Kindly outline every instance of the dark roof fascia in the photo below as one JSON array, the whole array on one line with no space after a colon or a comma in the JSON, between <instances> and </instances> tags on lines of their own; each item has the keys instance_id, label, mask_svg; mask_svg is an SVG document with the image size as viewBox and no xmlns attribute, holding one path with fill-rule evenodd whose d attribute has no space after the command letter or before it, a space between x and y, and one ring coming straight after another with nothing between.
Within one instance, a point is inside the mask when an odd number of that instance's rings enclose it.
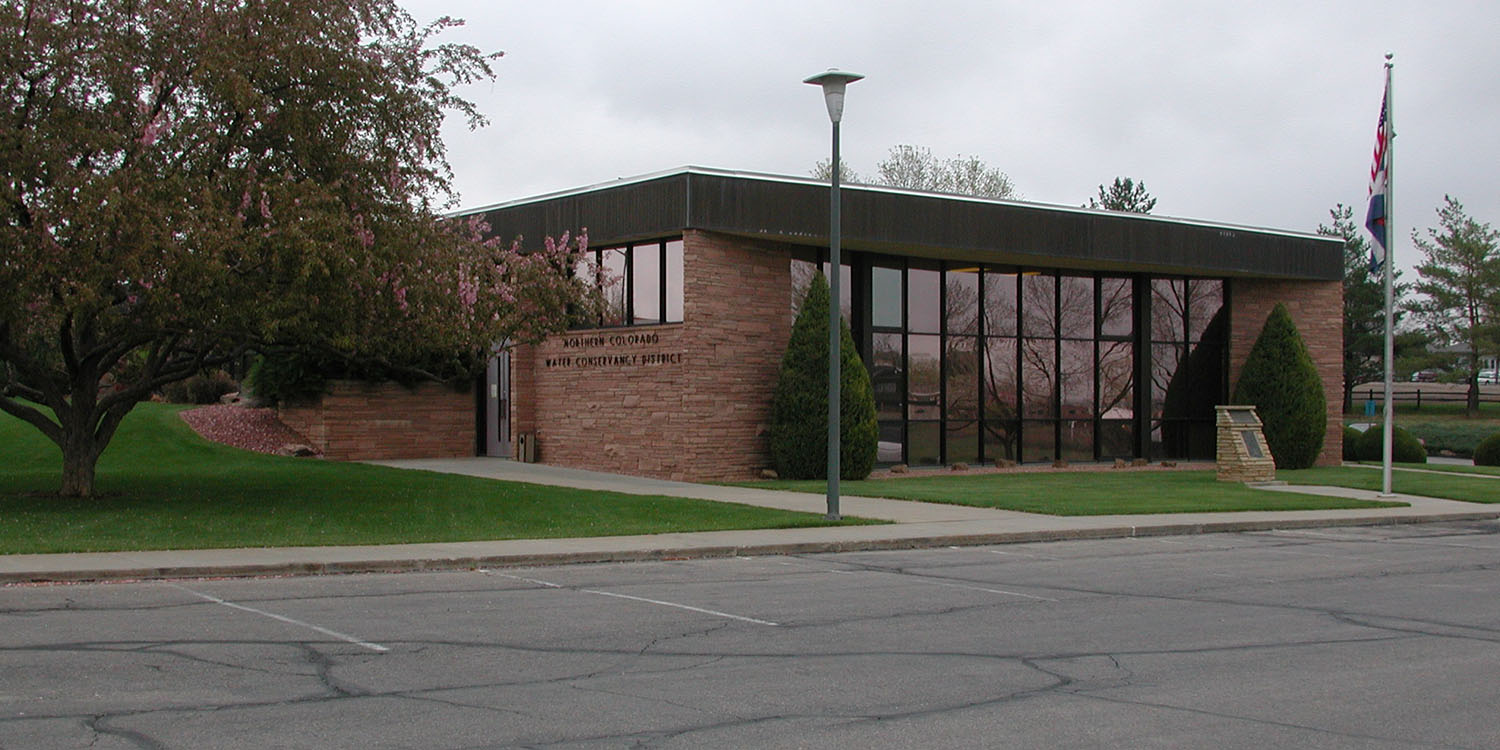
<instances>
[{"instance_id":1,"label":"dark roof fascia","mask_svg":"<svg viewBox=\"0 0 1500 750\"><path fill-rule=\"evenodd\" d=\"M842 189L842 246L851 250L996 264L1106 271L1335 281L1343 277L1343 244L1338 238L1210 222L1015 201L995 200L850 184ZM520 233L532 238L588 226L594 246L667 236L689 228L821 248L828 243L828 183L811 179L687 167L465 211L484 214L494 230L507 238Z\"/></svg>"}]
</instances>

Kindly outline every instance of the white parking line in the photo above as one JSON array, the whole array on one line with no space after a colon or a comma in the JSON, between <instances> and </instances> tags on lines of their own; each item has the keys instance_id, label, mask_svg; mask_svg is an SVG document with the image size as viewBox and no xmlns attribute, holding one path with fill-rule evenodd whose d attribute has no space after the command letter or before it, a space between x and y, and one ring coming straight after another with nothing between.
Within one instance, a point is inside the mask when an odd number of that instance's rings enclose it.
<instances>
[{"instance_id":1,"label":"white parking line","mask_svg":"<svg viewBox=\"0 0 1500 750\"><path fill-rule=\"evenodd\" d=\"M388 647L363 640L319 626L284 616L228 601L175 583L165 584L216 604L266 617L285 623L309 629L340 640L357 645L370 650L383 653L389 651Z\"/></svg>"},{"instance_id":2,"label":"white parking line","mask_svg":"<svg viewBox=\"0 0 1500 750\"><path fill-rule=\"evenodd\" d=\"M592 589L575 589L579 592L646 603L675 608L756 624L777 627L779 623L713 610L672 602ZM563 589L562 585L546 581L501 573L487 571L494 575L550 588Z\"/></svg>"},{"instance_id":3,"label":"white parking line","mask_svg":"<svg viewBox=\"0 0 1500 750\"><path fill-rule=\"evenodd\" d=\"M1055 603L1060 600L1017 592L970 585L926 580L918 578L916 580L922 583L939 586L971 590L995 594L1005 595Z\"/></svg>"}]
</instances>

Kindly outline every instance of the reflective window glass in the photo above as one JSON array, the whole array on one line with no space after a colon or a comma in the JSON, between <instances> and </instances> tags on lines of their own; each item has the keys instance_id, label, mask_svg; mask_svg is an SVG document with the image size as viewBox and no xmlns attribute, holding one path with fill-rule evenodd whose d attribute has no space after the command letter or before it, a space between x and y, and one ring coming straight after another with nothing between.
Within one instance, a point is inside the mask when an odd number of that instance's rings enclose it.
<instances>
[{"instance_id":1,"label":"reflective window glass","mask_svg":"<svg viewBox=\"0 0 1500 750\"><path fill-rule=\"evenodd\" d=\"M1059 346L1059 363L1058 378L1061 390L1062 407L1060 416L1064 418L1088 418L1093 416L1095 371L1094 364L1094 341L1063 340Z\"/></svg>"},{"instance_id":2,"label":"reflective window glass","mask_svg":"<svg viewBox=\"0 0 1500 750\"><path fill-rule=\"evenodd\" d=\"M945 301L945 325L947 333L960 334L977 334L980 305L979 294L979 271L977 267L967 269L946 271L944 279Z\"/></svg>"},{"instance_id":3,"label":"reflective window glass","mask_svg":"<svg viewBox=\"0 0 1500 750\"><path fill-rule=\"evenodd\" d=\"M790 274L792 286L791 305L794 316L800 309L813 278L818 269L818 264L808 261L791 259Z\"/></svg>"},{"instance_id":4,"label":"reflective window glass","mask_svg":"<svg viewBox=\"0 0 1500 750\"><path fill-rule=\"evenodd\" d=\"M631 264L633 308L633 322L638 325L648 325L662 322L661 275L662 268L661 261L662 252L659 244L654 243L646 245L639 245L631 248Z\"/></svg>"},{"instance_id":5,"label":"reflective window glass","mask_svg":"<svg viewBox=\"0 0 1500 750\"><path fill-rule=\"evenodd\" d=\"M884 267L876 267L871 269L872 280L871 287L872 325L879 328L899 328L903 325L902 316L903 297L902 288L902 270Z\"/></svg>"},{"instance_id":6,"label":"reflective window glass","mask_svg":"<svg viewBox=\"0 0 1500 750\"><path fill-rule=\"evenodd\" d=\"M914 465L936 465L941 463L940 449L942 436L941 431L941 424L937 422L908 422L907 431L908 444L907 448L909 464Z\"/></svg>"},{"instance_id":7,"label":"reflective window glass","mask_svg":"<svg viewBox=\"0 0 1500 750\"><path fill-rule=\"evenodd\" d=\"M1185 293L1185 281L1177 279L1153 279L1152 283L1151 318L1151 340L1156 341L1184 341L1186 304Z\"/></svg>"},{"instance_id":8,"label":"reflective window glass","mask_svg":"<svg viewBox=\"0 0 1500 750\"><path fill-rule=\"evenodd\" d=\"M940 368L941 341L938 335L909 335L908 340L907 374L908 388L908 419L937 419L941 417L939 406L941 391Z\"/></svg>"},{"instance_id":9,"label":"reflective window glass","mask_svg":"<svg viewBox=\"0 0 1500 750\"><path fill-rule=\"evenodd\" d=\"M1022 339L1020 349L1020 368L1022 399L1022 413L1024 417L1056 418L1056 339Z\"/></svg>"},{"instance_id":10,"label":"reflective window glass","mask_svg":"<svg viewBox=\"0 0 1500 750\"><path fill-rule=\"evenodd\" d=\"M1037 273L1023 274L1021 281L1022 299L1021 306L1023 335L1033 337L1054 337L1057 333L1056 308L1056 277Z\"/></svg>"},{"instance_id":11,"label":"reflective window glass","mask_svg":"<svg viewBox=\"0 0 1500 750\"><path fill-rule=\"evenodd\" d=\"M915 333L939 333L941 316L941 294L942 276L939 271L920 268L910 268L907 272L908 296L908 331Z\"/></svg>"},{"instance_id":12,"label":"reflective window glass","mask_svg":"<svg viewBox=\"0 0 1500 750\"><path fill-rule=\"evenodd\" d=\"M1060 454L1064 460L1073 461L1092 461L1094 457L1094 424L1092 420L1082 419L1065 419L1059 423L1061 447Z\"/></svg>"},{"instance_id":13,"label":"reflective window glass","mask_svg":"<svg viewBox=\"0 0 1500 750\"><path fill-rule=\"evenodd\" d=\"M1189 285L1188 312L1189 341L1198 342L1203 336L1210 322L1223 306L1223 283L1219 280L1192 280Z\"/></svg>"},{"instance_id":14,"label":"reflective window glass","mask_svg":"<svg viewBox=\"0 0 1500 750\"><path fill-rule=\"evenodd\" d=\"M986 337L985 342L985 357L983 363L982 383L984 403L983 418L987 420L1012 421L1018 417L1019 393L1017 388L1016 339L1008 338Z\"/></svg>"},{"instance_id":15,"label":"reflective window glass","mask_svg":"<svg viewBox=\"0 0 1500 750\"><path fill-rule=\"evenodd\" d=\"M665 321L670 322L682 322L684 318L684 261L682 240L673 240L666 243L665 253L667 277Z\"/></svg>"},{"instance_id":16,"label":"reflective window glass","mask_svg":"<svg viewBox=\"0 0 1500 750\"><path fill-rule=\"evenodd\" d=\"M1099 421L1097 436L1098 451L1100 459L1125 458L1135 457L1134 435L1134 425L1131 421L1109 420Z\"/></svg>"},{"instance_id":17,"label":"reflective window glass","mask_svg":"<svg viewBox=\"0 0 1500 750\"><path fill-rule=\"evenodd\" d=\"M1097 415L1106 419L1128 419L1134 417L1134 358L1131 343L1122 341L1103 341L1099 343L1098 376L1098 389L1099 395Z\"/></svg>"},{"instance_id":18,"label":"reflective window glass","mask_svg":"<svg viewBox=\"0 0 1500 750\"><path fill-rule=\"evenodd\" d=\"M977 419L979 412L980 355L977 336L949 336L944 351L944 372L946 401L945 418L952 420L970 420Z\"/></svg>"},{"instance_id":19,"label":"reflective window glass","mask_svg":"<svg viewBox=\"0 0 1500 750\"><path fill-rule=\"evenodd\" d=\"M983 273L983 333L995 336L1014 336L1017 332L1017 291L1018 275L1011 273L987 272Z\"/></svg>"},{"instance_id":20,"label":"reflective window glass","mask_svg":"<svg viewBox=\"0 0 1500 750\"><path fill-rule=\"evenodd\" d=\"M1017 461L1019 430L1019 422L1014 420L986 419L982 424L982 441L985 460L991 462L1001 459Z\"/></svg>"},{"instance_id":21,"label":"reflective window glass","mask_svg":"<svg viewBox=\"0 0 1500 750\"><path fill-rule=\"evenodd\" d=\"M603 285L604 304L602 326L624 326L627 322L627 306L629 283L626 272L626 251L622 248L614 248L601 251L601 272L604 278Z\"/></svg>"},{"instance_id":22,"label":"reflective window glass","mask_svg":"<svg viewBox=\"0 0 1500 750\"><path fill-rule=\"evenodd\" d=\"M1151 345L1152 362L1151 403L1153 417L1160 417L1163 413L1169 387L1177 373L1182 355L1181 344L1169 343Z\"/></svg>"},{"instance_id":23,"label":"reflective window glass","mask_svg":"<svg viewBox=\"0 0 1500 750\"><path fill-rule=\"evenodd\" d=\"M873 355L869 369L879 419L901 419L903 415L904 395L904 353L901 334L887 333L877 333L872 336Z\"/></svg>"},{"instance_id":24,"label":"reflective window glass","mask_svg":"<svg viewBox=\"0 0 1500 750\"><path fill-rule=\"evenodd\" d=\"M1133 280L1128 278L1106 278L1100 280L1100 332L1102 337L1129 337L1133 331Z\"/></svg>"},{"instance_id":25,"label":"reflective window glass","mask_svg":"<svg viewBox=\"0 0 1500 750\"><path fill-rule=\"evenodd\" d=\"M1066 276L1059 279L1058 299L1059 313L1059 335L1064 338L1094 338L1094 280L1091 278Z\"/></svg>"},{"instance_id":26,"label":"reflective window glass","mask_svg":"<svg viewBox=\"0 0 1500 750\"><path fill-rule=\"evenodd\" d=\"M944 433L946 462L950 464L958 463L977 464L979 460L979 444L980 432L977 420L947 421Z\"/></svg>"},{"instance_id":27,"label":"reflective window glass","mask_svg":"<svg viewBox=\"0 0 1500 750\"><path fill-rule=\"evenodd\" d=\"M877 461L881 463L905 463L904 449L905 443L905 421L879 421L878 428Z\"/></svg>"},{"instance_id":28,"label":"reflective window glass","mask_svg":"<svg viewBox=\"0 0 1500 750\"><path fill-rule=\"evenodd\" d=\"M1022 450L1021 460L1025 462L1048 462L1056 460L1056 423L1051 421L1025 421L1021 423L1022 443Z\"/></svg>"}]
</instances>

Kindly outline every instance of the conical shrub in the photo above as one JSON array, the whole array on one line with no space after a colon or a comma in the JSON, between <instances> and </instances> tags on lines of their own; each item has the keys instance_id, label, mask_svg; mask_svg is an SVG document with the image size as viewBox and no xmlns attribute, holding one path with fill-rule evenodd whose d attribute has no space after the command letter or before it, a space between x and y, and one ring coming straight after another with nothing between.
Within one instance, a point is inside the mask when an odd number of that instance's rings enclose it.
<instances>
[{"instance_id":1,"label":"conical shrub","mask_svg":"<svg viewBox=\"0 0 1500 750\"><path fill-rule=\"evenodd\" d=\"M1326 398L1321 381L1311 357L1284 304L1278 303L1271 312L1260 334L1248 355L1232 398L1233 403L1255 405L1262 422L1267 443L1278 469L1308 468L1314 464L1322 447L1327 427Z\"/></svg>"},{"instance_id":2,"label":"conical shrub","mask_svg":"<svg viewBox=\"0 0 1500 750\"><path fill-rule=\"evenodd\" d=\"M781 365L773 401L770 431L770 445L774 469L784 479L825 479L827 474L827 400L829 285L820 272L812 280L796 320ZM848 325L841 320L840 479L862 479L869 475L875 463L878 434L874 398L869 376L856 351Z\"/></svg>"}]
</instances>

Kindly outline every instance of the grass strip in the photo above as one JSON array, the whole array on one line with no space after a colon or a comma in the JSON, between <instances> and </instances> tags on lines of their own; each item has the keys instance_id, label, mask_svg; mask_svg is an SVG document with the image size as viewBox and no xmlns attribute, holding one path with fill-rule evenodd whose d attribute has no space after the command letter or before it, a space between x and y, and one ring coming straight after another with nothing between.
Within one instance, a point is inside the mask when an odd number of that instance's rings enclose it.
<instances>
[{"instance_id":1,"label":"grass strip","mask_svg":"<svg viewBox=\"0 0 1500 750\"><path fill-rule=\"evenodd\" d=\"M0 413L0 554L62 552L376 544L625 535L677 532L835 525L819 515L692 499L590 491L350 463L268 456L211 443L198 436L176 415L183 407L143 403L127 418L99 463L96 498L59 499L61 456L56 447L30 426ZM851 518L845 524L873 523Z\"/></svg>"},{"instance_id":2,"label":"grass strip","mask_svg":"<svg viewBox=\"0 0 1500 750\"><path fill-rule=\"evenodd\" d=\"M1392 490L1396 493L1480 503L1500 503L1500 481L1489 477L1500 476L1493 467L1469 467L1454 465L1416 464L1394 464L1392 468L1420 469L1424 471L1405 471L1397 470L1392 472ZM1378 491L1382 489L1382 472L1378 470L1379 464L1373 464L1374 468L1338 467L1308 469L1295 472L1278 472L1288 483L1338 486Z\"/></svg>"},{"instance_id":3,"label":"grass strip","mask_svg":"<svg viewBox=\"0 0 1500 750\"><path fill-rule=\"evenodd\" d=\"M1267 511L1391 507L1406 504L1257 490L1238 483L1218 482L1213 471L1088 471L1076 472L1001 473L881 479L841 482L841 492L850 495L946 503L1064 516L1245 511ZM825 492L825 484L822 480L802 481L778 480L747 483L742 486L808 492Z\"/></svg>"}]
</instances>

